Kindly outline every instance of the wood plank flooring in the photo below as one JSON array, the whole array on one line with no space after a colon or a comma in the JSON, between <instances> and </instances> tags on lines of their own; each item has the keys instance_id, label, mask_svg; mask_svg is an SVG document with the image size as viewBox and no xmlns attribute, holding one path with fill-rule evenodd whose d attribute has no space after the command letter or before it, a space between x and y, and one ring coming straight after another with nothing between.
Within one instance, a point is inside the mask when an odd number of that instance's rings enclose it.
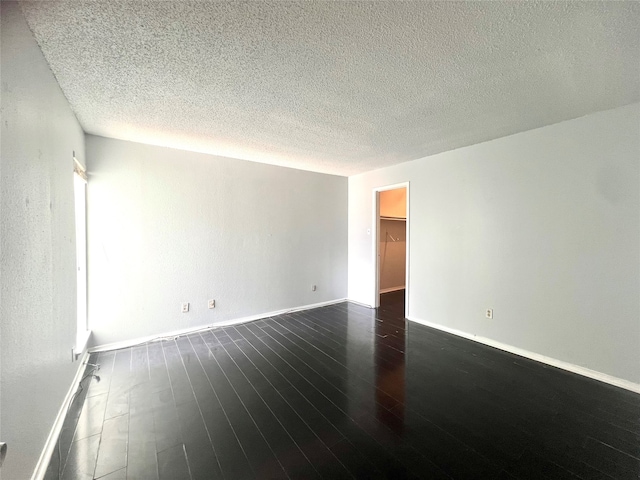
<instances>
[{"instance_id":1,"label":"wood plank flooring","mask_svg":"<svg viewBox=\"0 0 640 480\"><path fill-rule=\"evenodd\" d=\"M404 320L403 291L384 295L381 308L372 310L347 302L119 350L92 355L89 362L101 365L95 376L88 376L69 410L56 450L47 471L46 479L181 479L444 478L528 478L640 479L640 396L635 394Z\"/></svg>"}]
</instances>

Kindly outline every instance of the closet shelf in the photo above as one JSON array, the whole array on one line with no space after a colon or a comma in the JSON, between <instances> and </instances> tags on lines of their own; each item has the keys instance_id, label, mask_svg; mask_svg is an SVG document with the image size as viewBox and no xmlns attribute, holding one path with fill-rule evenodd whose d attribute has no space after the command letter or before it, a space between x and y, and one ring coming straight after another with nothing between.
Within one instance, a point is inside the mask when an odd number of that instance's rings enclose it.
<instances>
[{"instance_id":1,"label":"closet shelf","mask_svg":"<svg viewBox=\"0 0 640 480\"><path fill-rule=\"evenodd\" d=\"M402 217L391 217L381 216L380 219L381 220L401 221L402 221L406 222L406 218Z\"/></svg>"}]
</instances>

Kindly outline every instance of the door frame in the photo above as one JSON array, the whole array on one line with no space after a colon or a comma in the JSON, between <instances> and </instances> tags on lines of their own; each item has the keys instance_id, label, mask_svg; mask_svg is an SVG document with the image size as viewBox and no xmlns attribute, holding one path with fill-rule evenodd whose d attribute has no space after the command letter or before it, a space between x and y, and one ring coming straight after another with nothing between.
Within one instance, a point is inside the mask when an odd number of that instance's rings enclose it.
<instances>
[{"instance_id":1,"label":"door frame","mask_svg":"<svg viewBox=\"0 0 640 480\"><path fill-rule=\"evenodd\" d=\"M410 182L405 182L377 187L373 188L372 196L373 198L373 215L372 256L373 264L375 267L375 279L373 283L373 296L374 300L372 304L374 308L380 307L380 296L379 292L380 278L380 254L379 250L380 238L380 192L394 189L406 188L406 232L405 271L405 317L409 317L409 298L410 290L409 286L410 272L410 260L409 256L410 248Z\"/></svg>"}]
</instances>

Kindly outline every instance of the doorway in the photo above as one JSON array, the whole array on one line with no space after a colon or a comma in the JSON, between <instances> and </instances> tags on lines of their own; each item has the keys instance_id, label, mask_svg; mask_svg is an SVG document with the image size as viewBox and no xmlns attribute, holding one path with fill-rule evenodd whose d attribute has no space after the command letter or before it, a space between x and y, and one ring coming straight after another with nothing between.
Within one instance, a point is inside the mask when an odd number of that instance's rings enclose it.
<instances>
[{"instance_id":1,"label":"doorway","mask_svg":"<svg viewBox=\"0 0 640 480\"><path fill-rule=\"evenodd\" d=\"M406 353L407 331L407 321L409 301L409 241L410 235L409 182L376 188L373 190L374 234L375 289L374 293L376 313L374 324L374 351L376 370L376 392L386 392L385 395L376 396L377 404L376 417L397 434L402 435L404 428L405 371L406 355L399 355L390 360L388 356L389 347ZM389 394L400 402L394 408L395 414L390 416L384 406ZM384 368L380 368L378 357L384 358Z\"/></svg>"},{"instance_id":2,"label":"doorway","mask_svg":"<svg viewBox=\"0 0 640 480\"><path fill-rule=\"evenodd\" d=\"M375 284L375 308L382 307L402 310L403 319L408 313L409 251L409 182L401 184L381 187L374 190L376 235L374 236L375 242L376 279Z\"/></svg>"}]
</instances>

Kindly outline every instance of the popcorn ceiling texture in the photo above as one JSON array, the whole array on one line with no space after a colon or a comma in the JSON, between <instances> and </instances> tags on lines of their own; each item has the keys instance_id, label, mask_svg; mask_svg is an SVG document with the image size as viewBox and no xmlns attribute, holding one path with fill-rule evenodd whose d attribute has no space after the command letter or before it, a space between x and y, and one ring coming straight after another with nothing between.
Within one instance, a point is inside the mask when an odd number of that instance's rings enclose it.
<instances>
[{"instance_id":1,"label":"popcorn ceiling texture","mask_svg":"<svg viewBox=\"0 0 640 480\"><path fill-rule=\"evenodd\" d=\"M640 97L640 4L636 2L285 2L152 2L114 0L91 2L23 2L22 7L32 31L86 133L348 176L638 101Z\"/></svg>"}]
</instances>

